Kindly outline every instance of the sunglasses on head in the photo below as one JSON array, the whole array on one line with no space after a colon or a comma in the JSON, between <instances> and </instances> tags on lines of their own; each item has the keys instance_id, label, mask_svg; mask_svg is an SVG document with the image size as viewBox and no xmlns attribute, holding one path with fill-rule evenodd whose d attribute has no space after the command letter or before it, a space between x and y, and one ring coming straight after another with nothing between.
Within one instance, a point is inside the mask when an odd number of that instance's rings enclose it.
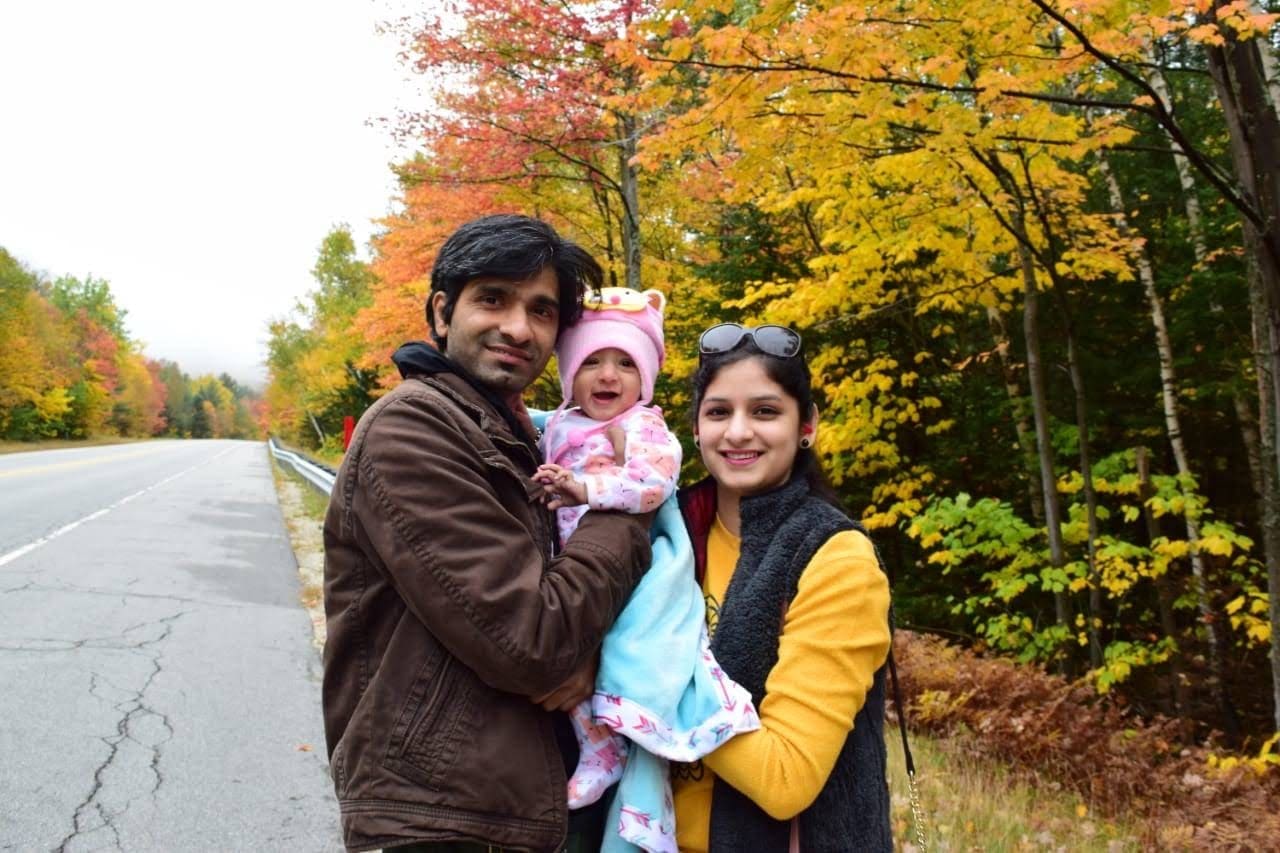
<instances>
[{"instance_id":1,"label":"sunglasses on head","mask_svg":"<svg viewBox=\"0 0 1280 853\"><path fill-rule=\"evenodd\" d=\"M745 327L736 323L724 323L712 327L703 332L699 340L699 353L700 357L728 352L738 347L748 336L763 353L780 358L790 358L798 354L801 348L801 339L798 333L786 327L775 325L765 325L757 327Z\"/></svg>"}]
</instances>

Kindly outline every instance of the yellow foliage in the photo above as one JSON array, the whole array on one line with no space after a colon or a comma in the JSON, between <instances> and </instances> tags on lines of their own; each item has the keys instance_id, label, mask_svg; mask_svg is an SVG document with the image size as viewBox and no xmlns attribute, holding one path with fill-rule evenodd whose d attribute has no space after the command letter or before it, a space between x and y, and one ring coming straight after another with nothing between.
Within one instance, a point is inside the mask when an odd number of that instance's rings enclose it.
<instances>
[{"instance_id":1,"label":"yellow foliage","mask_svg":"<svg viewBox=\"0 0 1280 853\"><path fill-rule=\"evenodd\" d=\"M1234 550L1232 543L1220 535L1205 535L1198 539L1198 546L1201 552L1221 556L1230 556Z\"/></svg>"},{"instance_id":2,"label":"yellow foliage","mask_svg":"<svg viewBox=\"0 0 1280 853\"><path fill-rule=\"evenodd\" d=\"M1225 772L1244 766L1258 776L1280 771L1280 732L1279 731L1263 743L1255 755L1230 756L1232 755L1221 756L1211 752L1207 759L1207 764L1210 769Z\"/></svg>"},{"instance_id":3,"label":"yellow foliage","mask_svg":"<svg viewBox=\"0 0 1280 853\"><path fill-rule=\"evenodd\" d=\"M67 389L60 387L55 387L39 395L32 401L41 418L46 421L56 421L70 411L72 399Z\"/></svg>"}]
</instances>

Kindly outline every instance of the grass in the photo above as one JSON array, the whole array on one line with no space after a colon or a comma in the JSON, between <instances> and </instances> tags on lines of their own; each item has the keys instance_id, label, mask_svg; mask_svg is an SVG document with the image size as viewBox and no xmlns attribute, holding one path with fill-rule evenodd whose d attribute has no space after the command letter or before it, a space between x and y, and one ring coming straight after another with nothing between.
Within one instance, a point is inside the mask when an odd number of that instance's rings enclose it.
<instances>
[{"instance_id":1,"label":"grass","mask_svg":"<svg viewBox=\"0 0 1280 853\"><path fill-rule=\"evenodd\" d=\"M101 436L87 439L50 439L34 441L0 441L0 454L99 446L140 442L151 440L148 438L109 436Z\"/></svg>"},{"instance_id":2,"label":"grass","mask_svg":"<svg viewBox=\"0 0 1280 853\"><path fill-rule=\"evenodd\" d=\"M312 458L322 462L336 469L340 466L346 453L342 452L333 453L320 450L307 452Z\"/></svg>"},{"instance_id":3,"label":"grass","mask_svg":"<svg viewBox=\"0 0 1280 853\"><path fill-rule=\"evenodd\" d=\"M299 444L297 445L281 441L277 438L283 448L311 459L328 465L336 470L342 463L345 453L343 449L336 449L331 445L318 448L304 448Z\"/></svg>"},{"instance_id":4,"label":"grass","mask_svg":"<svg viewBox=\"0 0 1280 853\"><path fill-rule=\"evenodd\" d=\"M1088 804L1065 792L1053 781L1042 781L1033 785L1016 778L1002 765L949 748L948 743L909 733L926 832L926 841L929 851L1025 851L1060 850L1117 852L1140 850L1138 827L1115 821L1095 819ZM896 726L886 723L894 835L900 851L918 851L900 737Z\"/></svg>"}]
</instances>

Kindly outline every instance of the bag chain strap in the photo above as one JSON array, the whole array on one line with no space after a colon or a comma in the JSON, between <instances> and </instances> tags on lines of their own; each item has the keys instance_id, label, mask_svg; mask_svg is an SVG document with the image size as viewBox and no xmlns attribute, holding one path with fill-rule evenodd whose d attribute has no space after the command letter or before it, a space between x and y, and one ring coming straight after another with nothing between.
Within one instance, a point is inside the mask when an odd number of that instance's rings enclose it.
<instances>
[{"instance_id":1,"label":"bag chain strap","mask_svg":"<svg viewBox=\"0 0 1280 853\"><path fill-rule=\"evenodd\" d=\"M925 820L920 802L915 773L911 772L908 776L909 795L917 845L919 853L927 853L927 845L924 830L924 824Z\"/></svg>"},{"instance_id":2,"label":"bag chain strap","mask_svg":"<svg viewBox=\"0 0 1280 853\"><path fill-rule=\"evenodd\" d=\"M927 853L927 845L925 833L925 817L918 792L914 762L907 740L905 716L905 707L903 703L899 686L896 663L891 647L888 656L889 672L892 685L894 702L898 713L899 726L903 747L908 781L909 795L918 853Z\"/></svg>"}]
</instances>

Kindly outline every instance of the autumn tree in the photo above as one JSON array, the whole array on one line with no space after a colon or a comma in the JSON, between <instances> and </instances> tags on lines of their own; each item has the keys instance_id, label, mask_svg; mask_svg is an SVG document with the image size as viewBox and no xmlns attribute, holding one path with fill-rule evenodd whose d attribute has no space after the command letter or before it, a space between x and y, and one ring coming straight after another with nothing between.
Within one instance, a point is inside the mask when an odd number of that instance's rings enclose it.
<instances>
[{"instance_id":1,"label":"autumn tree","mask_svg":"<svg viewBox=\"0 0 1280 853\"><path fill-rule=\"evenodd\" d=\"M595 238L613 273L629 286L639 286L641 261L640 204L633 165L637 130L635 116L612 105L608 97L628 85L630 71L609 56L606 45L643 12L644 4L631 0L601 3L536 2L513 4L490 0L468 0L451 4L420 22L402 22L402 31L417 71L441 83L427 112L408 117L406 129L431 155L421 163L423 180L452 179L525 188L537 198L547 184L559 185L555 194L578 199L573 210L563 204L555 213L570 219L581 215L604 226Z\"/></svg>"},{"instance_id":2,"label":"autumn tree","mask_svg":"<svg viewBox=\"0 0 1280 853\"><path fill-rule=\"evenodd\" d=\"M269 381L266 396L270 413L268 423L292 440L333 451L340 449L344 416L358 416L372 401L376 386L377 370L361 366L369 344L351 332L357 314L371 303L374 278L367 265L357 257L355 243L347 226L338 226L323 239L312 274L318 286L297 303L296 319L283 318L271 322L268 354Z\"/></svg>"}]
</instances>

